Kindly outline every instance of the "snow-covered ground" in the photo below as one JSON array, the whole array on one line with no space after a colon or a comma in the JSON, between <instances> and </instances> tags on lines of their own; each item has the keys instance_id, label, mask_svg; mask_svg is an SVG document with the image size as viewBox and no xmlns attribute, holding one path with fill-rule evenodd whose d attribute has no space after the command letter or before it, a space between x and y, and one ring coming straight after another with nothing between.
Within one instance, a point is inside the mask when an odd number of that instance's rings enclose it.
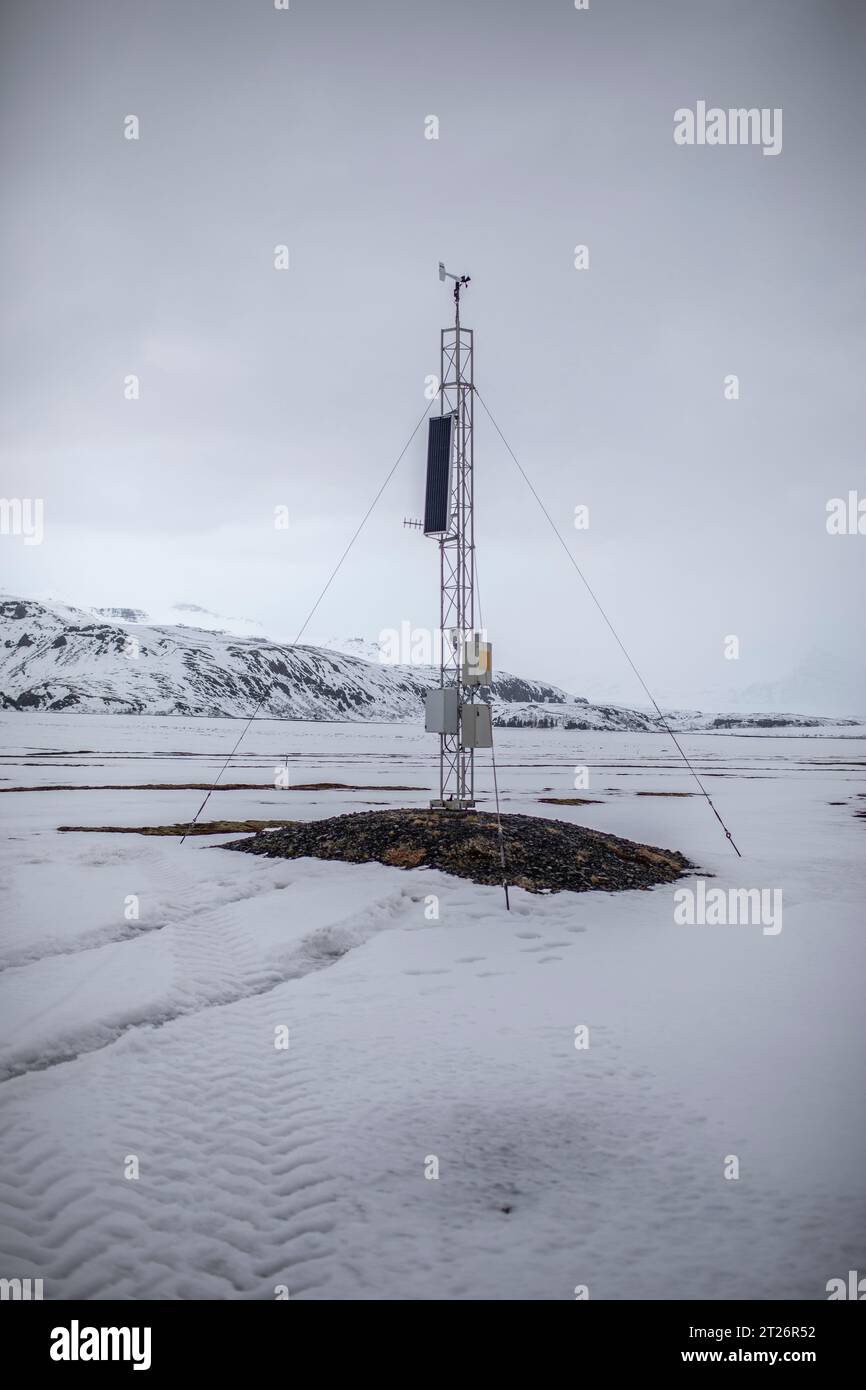
<instances>
[{"instance_id":1,"label":"snow-covered ground","mask_svg":"<svg viewBox=\"0 0 866 1390\"><path fill-rule=\"evenodd\" d=\"M508 915L501 891L430 872L224 854L209 840L57 832L57 825L162 824L190 819L203 795L193 790L120 790L124 784L209 782L240 731L236 721L14 712L0 716L6 751L0 788L105 784L117 789L0 792L6 832L2 855L0 1277L43 1277L45 1297L269 1297L286 1285L292 1298L572 1299L579 1284L594 1298L824 1298L828 1279L866 1268L863 1004L866 835L865 729L834 736L682 735L744 854L737 860L702 799L637 794L695 790L663 735L501 730L496 743L504 810L560 817L687 853L713 886L782 889L784 927L676 925L673 885L642 893L530 896L516 889ZM215 792L204 818L310 818L378 805L425 805L433 785L433 740L414 725L254 723L226 781L255 783L260 790ZM274 790L274 769L287 759L292 783L412 784L414 792ZM600 799L580 807L539 804L541 795ZM589 767L589 788L574 792L575 767ZM575 1049L575 1028L589 1026L589 1048ZM490 768L480 754L482 794L489 799Z\"/></svg>"}]
</instances>

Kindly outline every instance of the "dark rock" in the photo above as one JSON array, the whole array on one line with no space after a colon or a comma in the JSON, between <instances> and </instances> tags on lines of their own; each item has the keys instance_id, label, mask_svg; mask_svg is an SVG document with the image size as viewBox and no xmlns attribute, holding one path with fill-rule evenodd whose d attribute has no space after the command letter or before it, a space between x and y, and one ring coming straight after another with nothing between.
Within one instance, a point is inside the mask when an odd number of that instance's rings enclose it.
<instances>
[{"instance_id":1,"label":"dark rock","mask_svg":"<svg viewBox=\"0 0 866 1390\"><path fill-rule=\"evenodd\" d=\"M308 822L291 822L285 827L226 844L223 848L271 857L312 857L358 863L374 861L400 868L433 868L486 885L502 883L497 817L490 813L403 809L349 814ZM507 883L535 892L643 889L677 880L694 867L678 852L643 845L564 821L521 815L502 815Z\"/></svg>"}]
</instances>

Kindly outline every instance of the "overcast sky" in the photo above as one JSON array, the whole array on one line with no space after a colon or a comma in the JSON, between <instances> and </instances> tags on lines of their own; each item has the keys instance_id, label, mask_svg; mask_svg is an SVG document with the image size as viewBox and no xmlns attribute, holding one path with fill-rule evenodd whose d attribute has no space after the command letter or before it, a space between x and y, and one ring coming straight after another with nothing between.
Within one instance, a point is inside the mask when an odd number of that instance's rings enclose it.
<instances>
[{"instance_id":1,"label":"overcast sky","mask_svg":"<svg viewBox=\"0 0 866 1390\"><path fill-rule=\"evenodd\" d=\"M19 0L2 7L3 496L44 498L45 542L0 536L5 589L84 605L196 603L291 639L425 406L425 377L438 371L439 330L452 308L436 262L472 276L463 318L476 332L476 382L652 688L665 704L866 712L865 535L828 535L826 502L866 488L864 408L866 4L850 0L592 0L586 12L567 0L293 0L287 12L264 0ZM641 691L484 416L476 435L478 565L485 622L500 667L552 680L587 696L644 704ZM433 625L439 611L437 546L401 525L422 510L424 438L420 433L309 628L313 636L376 636L387 627ZM783 149L675 144L674 112L708 106L783 109ZM289 246L290 269L274 269L274 246ZM128 374L140 377L140 400L123 398ZM589 530L572 527L577 504L589 506ZM575 245L589 247L589 269L574 269ZM274 529L276 506L289 507L289 530ZM727 375L739 376L739 400L724 398ZM126 116L139 118L140 139L124 138ZM739 637L739 660L725 659L725 638ZM439 118L439 139L424 138L428 116Z\"/></svg>"}]
</instances>

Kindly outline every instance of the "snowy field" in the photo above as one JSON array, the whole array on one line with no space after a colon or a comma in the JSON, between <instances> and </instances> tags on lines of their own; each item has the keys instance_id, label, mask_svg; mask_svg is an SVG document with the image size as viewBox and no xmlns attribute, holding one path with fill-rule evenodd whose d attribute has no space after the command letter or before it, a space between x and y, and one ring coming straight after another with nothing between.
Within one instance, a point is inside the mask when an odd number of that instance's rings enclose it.
<instances>
[{"instance_id":1,"label":"snowy field","mask_svg":"<svg viewBox=\"0 0 866 1390\"><path fill-rule=\"evenodd\" d=\"M76 790L0 792L4 820L0 1069L0 1276L43 1278L45 1298L272 1298L282 1285L293 1299L572 1299L579 1284L594 1298L826 1298L826 1281L866 1267L863 1003L866 974L866 819L866 728L836 736L682 736L743 853L738 860L702 799L643 794L695 791L665 736L500 730L497 743L503 810L554 816L686 853L711 886L783 890L783 930L771 936L758 925L677 925L672 885L645 892L534 897L515 889L509 915L501 892L433 872L223 854L212 840L57 832L58 825L161 825L190 819L203 795L193 790L134 790L143 784L210 782L241 728L237 722L119 716L3 714L2 788L62 785ZM255 723L226 778L259 789L215 792L204 819L304 819L377 806L426 805L434 781L433 739L414 726L281 723ZM274 771L287 757L291 783L412 784L412 792L274 790ZM541 795L599 798L587 806L540 805ZM491 809L489 755L479 754L483 807ZM574 768L589 767L589 788L574 792ZM588 1026L589 1048L574 1047L578 1027Z\"/></svg>"}]
</instances>

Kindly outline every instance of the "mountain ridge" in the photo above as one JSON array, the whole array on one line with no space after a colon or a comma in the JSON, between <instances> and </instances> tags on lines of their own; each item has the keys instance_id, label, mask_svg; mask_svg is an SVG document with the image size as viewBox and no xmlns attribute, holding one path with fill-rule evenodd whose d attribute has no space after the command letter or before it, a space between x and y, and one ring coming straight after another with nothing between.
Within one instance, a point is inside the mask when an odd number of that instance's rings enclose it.
<instances>
[{"instance_id":1,"label":"mountain ridge","mask_svg":"<svg viewBox=\"0 0 866 1390\"><path fill-rule=\"evenodd\" d=\"M333 648L290 644L178 624L148 624L107 617L68 605L4 595L0 600L0 708L22 712L76 710L87 712L245 718L257 708L262 717L282 719L416 721L422 718L425 693L439 684L438 667L379 663ZM593 704L548 682L499 672L480 696L492 705L494 723L500 727L560 727L579 730L663 731L666 723L656 714L609 704ZM705 715L698 711L670 711L664 716L672 729L849 726L860 721L791 715ZM137 615L141 611L127 608L101 611Z\"/></svg>"}]
</instances>

